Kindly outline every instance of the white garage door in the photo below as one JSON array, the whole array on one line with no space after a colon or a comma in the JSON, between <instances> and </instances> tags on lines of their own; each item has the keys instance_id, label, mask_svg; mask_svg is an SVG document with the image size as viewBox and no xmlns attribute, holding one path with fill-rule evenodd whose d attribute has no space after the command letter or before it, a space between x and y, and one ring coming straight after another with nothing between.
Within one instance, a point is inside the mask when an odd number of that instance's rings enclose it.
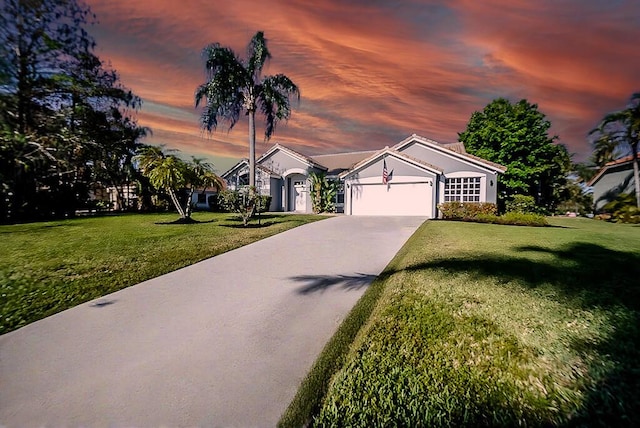
<instances>
[{"instance_id":1,"label":"white garage door","mask_svg":"<svg viewBox=\"0 0 640 428\"><path fill-rule=\"evenodd\" d=\"M432 209L432 187L427 183L395 183L390 185L380 184L359 184L351 186L351 214L356 215L410 215L431 217Z\"/></svg>"}]
</instances>

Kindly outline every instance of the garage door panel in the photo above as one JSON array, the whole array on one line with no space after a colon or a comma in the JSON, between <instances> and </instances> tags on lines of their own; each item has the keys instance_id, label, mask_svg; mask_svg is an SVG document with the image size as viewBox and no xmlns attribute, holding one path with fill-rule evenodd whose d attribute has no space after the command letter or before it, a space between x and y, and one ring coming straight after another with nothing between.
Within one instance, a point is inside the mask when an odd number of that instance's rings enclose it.
<instances>
[{"instance_id":1,"label":"garage door panel","mask_svg":"<svg viewBox=\"0 0 640 428\"><path fill-rule=\"evenodd\" d=\"M352 186L352 199L351 203L352 207L351 213L354 215L402 215L431 216L432 208L432 187L427 183L396 183L391 185L379 184L373 184L365 185L361 184Z\"/></svg>"}]
</instances>

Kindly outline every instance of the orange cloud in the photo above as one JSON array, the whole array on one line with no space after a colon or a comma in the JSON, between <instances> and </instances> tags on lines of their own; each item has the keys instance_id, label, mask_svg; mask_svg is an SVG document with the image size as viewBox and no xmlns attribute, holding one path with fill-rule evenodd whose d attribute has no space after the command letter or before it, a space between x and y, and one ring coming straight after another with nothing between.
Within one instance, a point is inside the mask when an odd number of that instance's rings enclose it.
<instances>
[{"instance_id":1,"label":"orange cloud","mask_svg":"<svg viewBox=\"0 0 640 428\"><path fill-rule=\"evenodd\" d=\"M475 1L471 0L391 2L320 0L312 4L303 0L280 0L219 2L152 0L89 0L101 23L94 28L100 56L120 72L123 82L145 100L139 120L155 129L151 142L166 138L166 143L187 149L240 157L246 153L246 125L243 120L229 133L223 130L212 135L215 145L201 132L193 99L195 88L205 80L200 50L213 41L230 46L243 57L246 44L256 30L265 30L273 57L265 73L285 73L301 87L302 99L288 124L280 124L273 139L310 153L379 148L394 143L414 132L444 142L454 142L474 110L480 110L495 97L524 98L538 104L554 125L553 130L570 149L585 158L589 149L584 136L606 112L623 107L630 93L639 90L640 60L635 51L640 35L640 4L629 0L610 4L595 0L519 2L503 0Z\"/></svg>"}]
</instances>

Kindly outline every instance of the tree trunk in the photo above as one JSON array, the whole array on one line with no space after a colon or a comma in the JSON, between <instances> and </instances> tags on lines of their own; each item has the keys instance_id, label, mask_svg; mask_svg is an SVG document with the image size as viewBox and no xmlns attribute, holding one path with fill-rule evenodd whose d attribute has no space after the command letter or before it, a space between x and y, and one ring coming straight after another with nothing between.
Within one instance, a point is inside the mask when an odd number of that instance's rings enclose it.
<instances>
[{"instance_id":1,"label":"tree trunk","mask_svg":"<svg viewBox=\"0 0 640 428\"><path fill-rule=\"evenodd\" d=\"M249 185L253 187L255 186L255 164L256 160L255 151L255 110L248 110L249 122Z\"/></svg>"},{"instance_id":2,"label":"tree trunk","mask_svg":"<svg viewBox=\"0 0 640 428\"><path fill-rule=\"evenodd\" d=\"M174 189L168 189L168 192L181 218L186 218L186 214L181 205L177 196L173 190Z\"/></svg>"},{"instance_id":3,"label":"tree trunk","mask_svg":"<svg viewBox=\"0 0 640 428\"><path fill-rule=\"evenodd\" d=\"M194 188L190 188L187 192L186 202L186 206L185 210L186 218L190 218L191 217L192 209L192 197L194 193Z\"/></svg>"},{"instance_id":4,"label":"tree trunk","mask_svg":"<svg viewBox=\"0 0 640 428\"><path fill-rule=\"evenodd\" d=\"M632 146L632 157L634 176L635 191L636 201L636 206L640 209L640 178L638 154L638 142L636 141Z\"/></svg>"}]
</instances>

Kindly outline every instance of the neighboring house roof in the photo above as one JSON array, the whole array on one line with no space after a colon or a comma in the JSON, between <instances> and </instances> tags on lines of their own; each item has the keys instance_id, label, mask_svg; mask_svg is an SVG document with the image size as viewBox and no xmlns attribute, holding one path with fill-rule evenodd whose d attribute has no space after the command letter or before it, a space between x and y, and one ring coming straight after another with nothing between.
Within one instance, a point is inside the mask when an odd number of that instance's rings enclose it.
<instances>
[{"instance_id":1,"label":"neighboring house roof","mask_svg":"<svg viewBox=\"0 0 640 428\"><path fill-rule=\"evenodd\" d=\"M359 162L377 152L378 151L373 150L369 151L362 151L342 153L319 155L314 155L312 158L322 165L324 165L327 169L327 175L338 175L343 172L352 168Z\"/></svg>"},{"instance_id":2,"label":"neighboring house roof","mask_svg":"<svg viewBox=\"0 0 640 428\"><path fill-rule=\"evenodd\" d=\"M396 157L422 169L428 170L429 172L441 174L443 170L433 165L405 154L392 148L386 147L384 149L380 150L353 166L353 168L340 174L339 177L344 178L365 168L382 158L388 156Z\"/></svg>"},{"instance_id":3,"label":"neighboring house roof","mask_svg":"<svg viewBox=\"0 0 640 428\"><path fill-rule=\"evenodd\" d=\"M443 153L447 153L456 158L464 160L483 167L503 173L508 169L504 166L467 153L464 147L463 143L441 144L433 140L414 134L392 147L395 150L400 151L411 143L416 142L432 148Z\"/></svg>"},{"instance_id":4,"label":"neighboring house roof","mask_svg":"<svg viewBox=\"0 0 640 428\"><path fill-rule=\"evenodd\" d=\"M615 160L606 164L598 172L587 184L589 186L593 186L610 170L614 168L622 168L626 166L631 166L633 159L633 154L625 157ZM636 154L637 159L640 159L640 153Z\"/></svg>"},{"instance_id":5,"label":"neighboring house roof","mask_svg":"<svg viewBox=\"0 0 640 428\"><path fill-rule=\"evenodd\" d=\"M277 143L268 150L256 160L256 164L263 160L274 152L278 150L282 151L310 166L319 169L327 171L326 167L318 163L312 158L308 156L302 154L292 149L278 143Z\"/></svg>"}]
</instances>

